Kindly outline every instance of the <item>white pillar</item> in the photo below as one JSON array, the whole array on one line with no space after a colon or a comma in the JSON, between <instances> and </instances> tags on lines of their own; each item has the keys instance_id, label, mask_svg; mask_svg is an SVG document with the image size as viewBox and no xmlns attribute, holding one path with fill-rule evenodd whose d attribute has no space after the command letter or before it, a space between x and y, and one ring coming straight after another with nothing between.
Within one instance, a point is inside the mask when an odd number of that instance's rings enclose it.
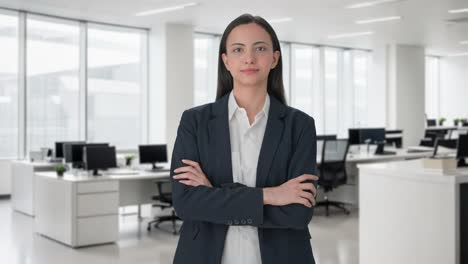
<instances>
[{"instance_id":1,"label":"white pillar","mask_svg":"<svg viewBox=\"0 0 468 264\"><path fill-rule=\"evenodd\" d=\"M393 44L387 47L387 82L388 86L387 93L387 128L403 129L403 142L404 146L409 146L418 145L419 141L424 135L425 113L425 48L420 46Z\"/></svg>"},{"instance_id":2,"label":"white pillar","mask_svg":"<svg viewBox=\"0 0 468 264\"><path fill-rule=\"evenodd\" d=\"M166 137L170 156L175 142L177 130L183 110L193 107L194 95L194 62L193 39L193 27L189 25L167 24L166 27L166 100Z\"/></svg>"}]
</instances>

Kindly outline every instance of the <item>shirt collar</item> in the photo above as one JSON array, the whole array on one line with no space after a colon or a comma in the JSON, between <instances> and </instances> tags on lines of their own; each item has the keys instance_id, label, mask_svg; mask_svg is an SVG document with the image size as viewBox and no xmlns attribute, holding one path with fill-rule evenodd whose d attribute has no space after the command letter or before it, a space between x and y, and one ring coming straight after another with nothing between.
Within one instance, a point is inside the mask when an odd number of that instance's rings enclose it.
<instances>
[{"instance_id":1,"label":"shirt collar","mask_svg":"<svg viewBox=\"0 0 468 264\"><path fill-rule=\"evenodd\" d=\"M229 121L231 120L235 113L240 107L239 107L233 94L233 91L231 91L229 96L228 107L228 113ZM268 118L268 114L270 106L270 100L268 92L261 112L263 112L266 118Z\"/></svg>"}]
</instances>

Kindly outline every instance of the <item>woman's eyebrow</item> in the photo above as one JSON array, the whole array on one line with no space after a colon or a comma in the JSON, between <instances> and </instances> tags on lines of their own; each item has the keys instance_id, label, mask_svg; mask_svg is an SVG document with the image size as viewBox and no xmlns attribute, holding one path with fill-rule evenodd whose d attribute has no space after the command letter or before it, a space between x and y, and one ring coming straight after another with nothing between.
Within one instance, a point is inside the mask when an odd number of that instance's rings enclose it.
<instances>
[{"instance_id":1,"label":"woman's eyebrow","mask_svg":"<svg viewBox=\"0 0 468 264\"><path fill-rule=\"evenodd\" d=\"M253 45L263 44L268 45L269 45L267 42L263 41L256 41L258 42L254 42ZM245 44L236 42L237 43L232 43L231 46L237 46L235 45L242 46L246 46Z\"/></svg>"}]
</instances>

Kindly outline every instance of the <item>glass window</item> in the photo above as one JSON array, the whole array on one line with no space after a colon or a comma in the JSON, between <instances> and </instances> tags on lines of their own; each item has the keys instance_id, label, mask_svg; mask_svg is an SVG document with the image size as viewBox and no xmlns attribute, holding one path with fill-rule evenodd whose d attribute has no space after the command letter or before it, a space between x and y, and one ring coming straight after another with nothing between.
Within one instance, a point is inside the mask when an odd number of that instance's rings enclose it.
<instances>
[{"instance_id":1,"label":"glass window","mask_svg":"<svg viewBox=\"0 0 468 264\"><path fill-rule=\"evenodd\" d=\"M37 150L43 147L53 147L54 142L60 140L74 140L79 139L79 118L80 114L79 99L79 42L80 32L78 22L65 21L37 16L28 15L27 20L27 89L26 105L27 133L27 150Z\"/></svg>"},{"instance_id":2,"label":"glass window","mask_svg":"<svg viewBox=\"0 0 468 264\"><path fill-rule=\"evenodd\" d=\"M194 94L194 104L195 106L204 104L214 102L216 97L217 85L218 57L220 38L216 36L203 34L196 34L194 40L194 57L195 55L194 64L195 75L194 77L195 81Z\"/></svg>"},{"instance_id":3,"label":"glass window","mask_svg":"<svg viewBox=\"0 0 468 264\"><path fill-rule=\"evenodd\" d=\"M133 30L99 25L89 24L88 29L88 87L87 100L88 142L108 142L120 149L135 149L137 145L146 141L142 135L144 119L144 104L144 82L143 71L146 66L146 59L143 53L143 48L146 42L147 33L142 30Z\"/></svg>"},{"instance_id":4,"label":"glass window","mask_svg":"<svg viewBox=\"0 0 468 264\"><path fill-rule=\"evenodd\" d=\"M290 98L290 49L291 45L290 44L281 42L281 50L283 73L283 80L285 93L286 101L289 105L291 103Z\"/></svg>"},{"instance_id":5,"label":"glass window","mask_svg":"<svg viewBox=\"0 0 468 264\"><path fill-rule=\"evenodd\" d=\"M291 62L291 72L290 76L291 80L291 106L296 108L314 117L316 126L317 134L323 134L323 121L322 117L323 111L323 104L322 100L323 96L321 87L320 86L320 49L311 46L291 44L291 51L292 49L290 64Z\"/></svg>"},{"instance_id":6,"label":"glass window","mask_svg":"<svg viewBox=\"0 0 468 264\"><path fill-rule=\"evenodd\" d=\"M0 100L0 158L17 157L18 153L18 49L19 45L18 38L18 16L15 14L0 13Z\"/></svg>"}]
</instances>

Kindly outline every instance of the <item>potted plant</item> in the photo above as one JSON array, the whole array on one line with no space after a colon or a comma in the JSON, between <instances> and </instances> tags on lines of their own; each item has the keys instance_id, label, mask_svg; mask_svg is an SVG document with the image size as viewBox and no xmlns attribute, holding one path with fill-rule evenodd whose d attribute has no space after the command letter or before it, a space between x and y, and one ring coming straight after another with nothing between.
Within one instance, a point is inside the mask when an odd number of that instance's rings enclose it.
<instances>
[{"instance_id":1,"label":"potted plant","mask_svg":"<svg viewBox=\"0 0 468 264\"><path fill-rule=\"evenodd\" d=\"M443 124L446 120L446 118L442 117L438 119L439 122L439 126L443 126Z\"/></svg>"},{"instance_id":2,"label":"potted plant","mask_svg":"<svg viewBox=\"0 0 468 264\"><path fill-rule=\"evenodd\" d=\"M136 157L133 155L126 155L125 158L125 162L126 166L131 166L132 160Z\"/></svg>"},{"instance_id":3,"label":"potted plant","mask_svg":"<svg viewBox=\"0 0 468 264\"><path fill-rule=\"evenodd\" d=\"M55 166L55 170L58 176L61 177L63 176L66 171L66 168L64 164L59 164Z\"/></svg>"},{"instance_id":4,"label":"potted plant","mask_svg":"<svg viewBox=\"0 0 468 264\"><path fill-rule=\"evenodd\" d=\"M456 118L452 121L454 121L454 126L458 126L459 124L460 122L461 124L460 119L462 118Z\"/></svg>"},{"instance_id":5,"label":"potted plant","mask_svg":"<svg viewBox=\"0 0 468 264\"><path fill-rule=\"evenodd\" d=\"M460 118L459 120L463 127L464 126L468 126L468 119L466 118Z\"/></svg>"}]
</instances>

